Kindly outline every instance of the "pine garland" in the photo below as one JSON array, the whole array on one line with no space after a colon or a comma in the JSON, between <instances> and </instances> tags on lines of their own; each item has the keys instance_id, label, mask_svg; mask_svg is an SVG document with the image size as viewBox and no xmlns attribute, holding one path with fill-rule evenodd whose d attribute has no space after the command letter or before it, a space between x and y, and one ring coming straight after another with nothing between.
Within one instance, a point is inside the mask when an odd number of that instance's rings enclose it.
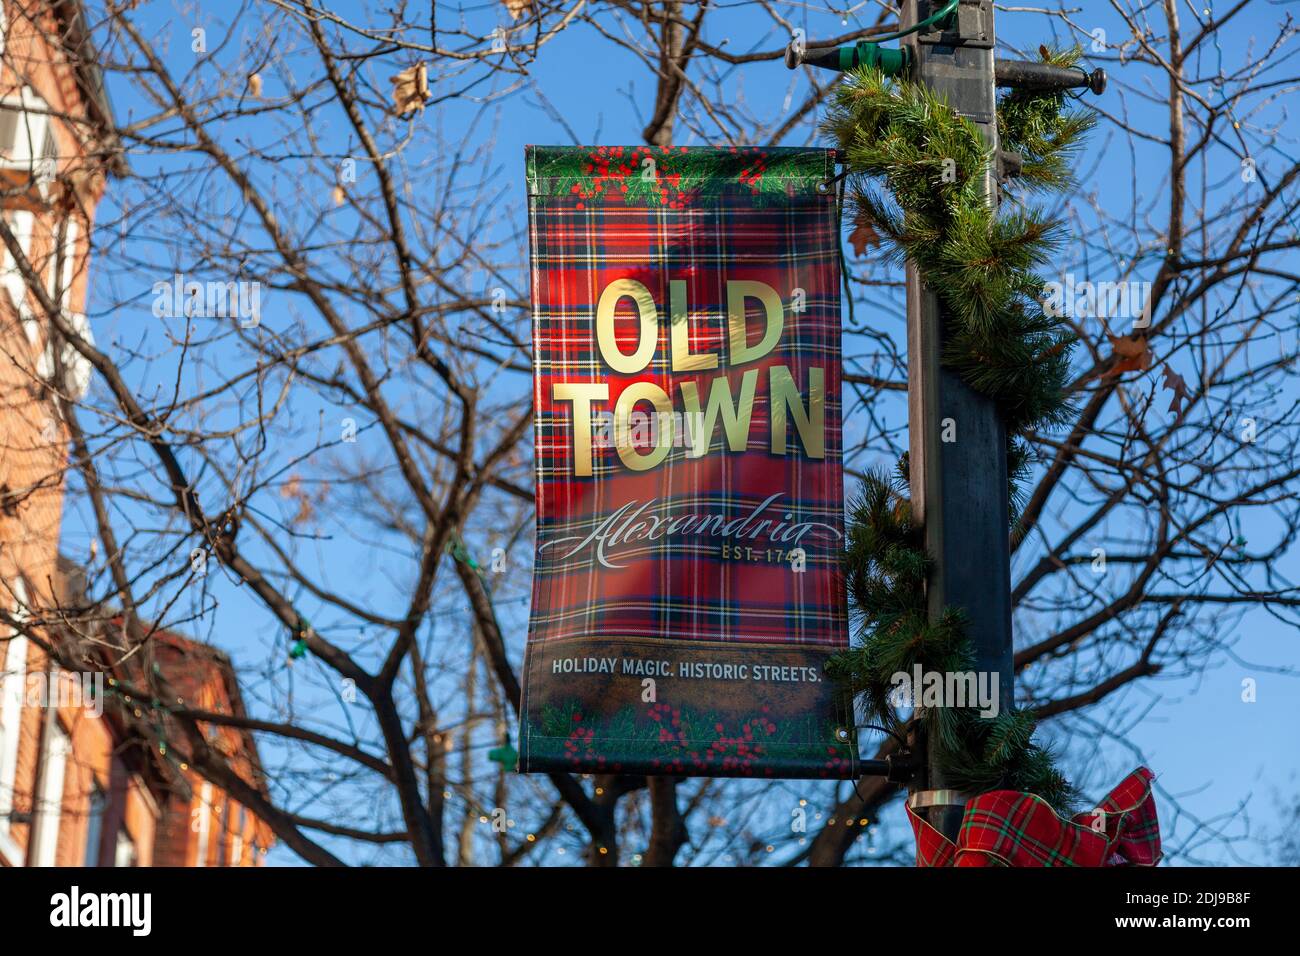
<instances>
[{"instance_id":1,"label":"pine garland","mask_svg":"<svg viewBox=\"0 0 1300 956\"><path fill-rule=\"evenodd\" d=\"M1065 391L1074 336L1042 306L1043 282L1033 271L1046 264L1060 241L1060 224L1040 211L1022 207L995 212L986 201L985 184L994 156L974 125L956 114L941 97L917 83L890 80L874 69L856 70L838 89L824 128L838 145L851 182L849 201L855 222L868 224L889 241L886 254L896 262L911 261L947 308L943 363L996 404L1008 430L1009 499L1014 523L1028 457L1026 432L1067 424L1072 412ZM833 661L830 670L861 702L868 720L897 735L903 732L891 675L914 671L946 673L971 670L973 659L961 611L946 607L934 622L928 618L925 585L932 563L906 497L907 463L905 455L895 476L869 474L850 514L846 568L850 599L861 630L859 644ZM1078 794L1056 768L1053 753L1032 743L1035 720L1028 710L1012 709L982 720L974 708L934 707L923 710L927 745L938 752L950 785L972 793L1003 787L1034 793L1064 812ZM1071 184L1069 157L1093 123L1091 116L1065 109L1062 93L1015 91L998 101L1000 147L1022 154L1021 184L1032 193L1064 189ZM1043 62L1070 68L1081 53L1041 50Z\"/></svg>"},{"instance_id":2,"label":"pine garland","mask_svg":"<svg viewBox=\"0 0 1300 956\"><path fill-rule=\"evenodd\" d=\"M744 146L724 151L708 148L634 146L606 146L602 147L529 147L529 183L536 196L574 199L579 210L589 203L614 202L680 208L702 197L738 191L746 195L752 206L784 201L799 193L810 193L827 177L827 155L799 148Z\"/></svg>"}]
</instances>

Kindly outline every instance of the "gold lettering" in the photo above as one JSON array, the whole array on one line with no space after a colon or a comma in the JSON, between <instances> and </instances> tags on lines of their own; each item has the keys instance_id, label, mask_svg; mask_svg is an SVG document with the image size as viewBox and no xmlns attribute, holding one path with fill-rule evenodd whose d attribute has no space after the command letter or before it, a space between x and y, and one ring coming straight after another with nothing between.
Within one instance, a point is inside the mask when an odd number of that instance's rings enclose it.
<instances>
[{"instance_id":1,"label":"gold lettering","mask_svg":"<svg viewBox=\"0 0 1300 956\"><path fill-rule=\"evenodd\" d=\"M757 281L735 280L727 282L728 326L730 345L729 361L732 366L760 359L775 347L783 330L783 305L780 296L772 287ZM766 318L766 328L763 336L757 344L749 345L747 341L746 301L749 297L759 299L764 306Z\"/></svg>"},{"instance_id":2,"label":"gold lettering","mask_svg":"<svg viewBox=\"0 0 1300 956\"><path fill-rule=\"evenodd\" d=\"M615 443L616 451L627 468L634 471L643 471L651 469L661 463L670 451L674 440L672 405L668 395L655 382L634 382L622 390L615 405L614 416ZM639 401L650 401L654 406L661 424L667 419L667 427L657 427L656 446L653 451L643 455L634 448L628 432L631 413Z\"/></svg>"},{"instance_id":3,"label":"gold lettering","mask_svg":"<svg viewBox=\"0 0 1300 956\"><path fill-rule=\"evenodd\" d=\"M825 404L824 370L819 367L809 367L808 407L805 411L796 385L788 368L782 365L769 368L769 393L771 428L771 453L786 455L787 445L788 410L792 412L801 442L809 458L824 458Z\"/></svg>"},{"instance_id":4,"label":"gold lettering","mask_svg":"<svg viewBox=\"0 0 1300 956\"><path fill-rule=\"evenodd\" d=\"M608 385L604 383L554 383L552 390L552 399L557 402L571 401L573 405L573 455L575 476L592 476L592 451L591 402L595 400L608 401Z\"/></svg>"},{"instance_id":5,"label":"gold lettering","mask_svg":"<svg viewBox=\"0 0 1300 956\"><path fill-rule=\"evenodd\" d=\"M725 376L716 377L711 384L706 410L701 415L698 388L695 382L680 382L685 415L686 430L691 442L689 457L700 458L709 449L719 413L723 420L724 431L729 449L734 452L744 451L747 447L758 375L758 369L751 369L743 373L738 407L733 400L729 379Z\"/></svg>"},{"instance_id":6,"label":"gold lettering","mask_svg":"<svg viewBox=\"0 0 1300 956\"><path fill-rule=\"evenodd\" d=\"M691 353L690 349L686 294L686 282L682 280L670 280L670 336L672 352L672 368L674 372L706 370L718 367L718 356L713 353Z\"/></svg>"},{"instance_id":7,"label":"gold lettering","mask_svg":"<svg viewBox=\"0 0 1300 956\"><path fill-rule=\"evenodd\" d=\"M626 374L634 374L646 368L650 363L658 343L658 318L657 307L648 289L638 281L626 278L614 281L604 289L598 303L596 318L597 343L604 361L614 371ZM620 351L615 334L615 316L619 301L626 296L632 298L636 304L639 320L639 338L635 351L629 355Z\"/></svg>"}]
</instances>

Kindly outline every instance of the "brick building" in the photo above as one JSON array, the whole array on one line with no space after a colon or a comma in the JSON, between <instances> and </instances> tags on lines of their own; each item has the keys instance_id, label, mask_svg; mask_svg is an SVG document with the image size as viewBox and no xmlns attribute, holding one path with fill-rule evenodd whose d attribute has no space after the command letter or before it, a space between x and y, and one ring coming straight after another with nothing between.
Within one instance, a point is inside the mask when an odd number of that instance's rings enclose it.
<instances>
[{"instance_id":1,"label":"brick building","mask_svg":"<svg viewBox=\"0 0 1300 956\"><path fill-rule=\"evenodd\" d=\"M156 772L167 783L160 796L152 859L154 866L259 866L274 840L270 827L220 790L184 765L165 761L158 755ZM229 658L221 651L166 631L158 631L149 640L150 665L166 676L168 687L177 695L176 702L196 710L245 717L237 679ZM204 727L209 745L222 754L240 778L268 797L255 741L247 730L209 724ZM142 668L136 667L123 676L140 685Z\"/></svg>"},{"instance_id":2,"label":"brick building","mask_svg":"<svg viewBox=\"0 0 1300 956\"><path fill-rule=\"evenodd\" d=\"M60 559L58 550L69 442L57 396L80 400L89 385L91 368L73 348L52 341L47 313L31 289L37 281L70 324L90 338L85 312L89 243L95 212L111 177L123 170L101 74L84 28L82 5L74 0L0 0L0 213L36 276L25 274L6 244L0 243L0 601L10 621L42 621L80 592L78 569ZM65 672L51 662L33 635L0 621L0 865L258 865L272 839L268 828L166 752L165 741L147 739L136 720L89 694L97 685L133 677L103 658L97 671ZM202 709L240 715L242 707L233 669L223 654L165 631L152 638L148 664ZM246 782L263 787L255 744L248 733L210 727L210 742L225 755ZM74 636L45 628L39 638L54 643Z\"/></svg>"}]
</instances>

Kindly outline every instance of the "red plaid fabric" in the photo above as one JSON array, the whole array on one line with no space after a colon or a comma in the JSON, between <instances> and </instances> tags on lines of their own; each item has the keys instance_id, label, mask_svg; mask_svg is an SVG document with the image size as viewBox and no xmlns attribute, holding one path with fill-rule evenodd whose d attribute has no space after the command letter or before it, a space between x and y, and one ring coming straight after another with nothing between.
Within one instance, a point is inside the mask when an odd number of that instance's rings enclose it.
<instances>
[{"instance_id":1,"label":"red plaid fabric","mask_svg":"<svg viewBox=\"0 0 1300 956\"><path fill-rule=\"evenodd\" d=\"M834 191L820 188L835 176L830 150L530 147L527 152L533 318L537 547L521 712L521 770L852 778L857 760L851 709L825 674L825 661L849 642L843 574L839 229ZM629 430L609 427L621 399L624 411L641 417ZM600 418L589 422L572 398L579 393Z\"/></svg>"},{"instance_id":2,"label":"red plaid fabric","mask_svg":"<svg viewBox=\"0 0 1300 956\"><path fill-rule=\"evenodd\" d=\"M834 151L529 147L528 159L533 318L537 541L530 642L597 635L842 646L847 644L845 595L840 566L842 511L838 222L834 196L816 188L834 175ZM725 374L736 397L749 371L758 371L757 388L747 446L742 452L728 449L720 422L703 457L688 457L684 441L674 446L663 463L646 471L630 471L615 452L609 431L594 430L590 477L574 476L574 405L553 398L557 383L606 383L609 399L592 403L593 412L610 412L623 389L646 380L660 386L680 412L682 382L696 382L702 407L714 378ZM602 292L612 281L630 278L648 288L659 311L658 342L649 367L626 376L610 370L598 351L593 318ZM775 349L754 363L728 366L726 281L758 280L778 291L785 307L785 328ZM812 365L825 374L825 454L820 460L807 456L791 419L787 455L769 451L768 370L785 365L805 399ZM717 369L683 373L670 370L670 284L672 280L684 281L690 351L718 355ZM686 517L740 519L771 501L745 532L768 522L740 559L723 555L721 536L697 532ZM611 545L582 544L592 533L677 519L678 532ZM785 554L793 545L770 541L770 529L793 521L816 526L797 543L806 553L806 572L794 574ZM617 308L616 336L620 350L631 354L640 338L634 302L624 297ZM763 320L758 301L747 301L751 343L762 335Z\"/></svg>"},{"instance_id":3,"label":"red plaid fabric","mask_svg":"<svg viewBox=\"0 0 1300 956\"><path fill-rule=\"evenodd\" d=\"M1159 826L1151 785L1154 775L1144 766L1131 773L1093 810L1075 815L1070 821L1064 820L1043 800L1030 794L1014 791L994 791L977 796L968 802L956 845L907 807L917 844L917 866L1010 867L1065 866L1155 866L1161 858Z\"/></svg>"}]
</instances>

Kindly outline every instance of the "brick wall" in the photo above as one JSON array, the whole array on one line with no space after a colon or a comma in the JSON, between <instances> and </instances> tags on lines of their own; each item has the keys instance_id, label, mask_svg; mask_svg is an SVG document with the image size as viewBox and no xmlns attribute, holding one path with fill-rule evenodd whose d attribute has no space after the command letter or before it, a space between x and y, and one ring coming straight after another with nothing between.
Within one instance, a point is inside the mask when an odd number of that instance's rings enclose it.
<instances>
[{"instance_id":1,"label":"brick wall","mask_svg":"<svg viewBox=\"0 0 1300 956\"><path fill-rule=\"evenodd\" d=\"M0 599L10 611L17 607L20 589L31 607L49 606L56 577L68 434L37 370L46 345L42 322L21 320L21 289L15 299L13 261L2 253L5 284L0 290ZM35 24L20 14L16 5L5 0L9 23L0 73L0 98L22 98L32 92L57 109L77 110L73 73L45 40L39 27L51 20L39 15ZM6 187L1 201L7 221L22 211L33 218L28 258L49 277L55 225L63 211L39 208L7 175L1 184ZM22 708L17 771L14 787L14 808L21 814L31 813L43 711L33 707ZM65 168L75 167L84 151L79 138L56 122L53 131ZM83 229L69 307L81 311L84 307L85 246ZM26 667L29 675L45 671L45 655L29 641ZM30 826L15 821L10 833L20 847L27 848ZM93 214L93 197L84 211Z\"/></svg>"},{"instance_id":2,"label":"brick wall","mask_svg":"<svg viewBox=\"0 0 1300 956\"><path fill-rule=\"evenodd\" d=\"M195 814L200 783L191 771L160 773L149 741L134 741L137 770L129 770L118 754L123 744L118 725L78 707L23 706L19 717L17 770L13 787L15 816L7 832L22 858L28 857L44 750L52 725L67 733L69 746L62 787L55 862L74 867L86 863L92 793L97 789L108 797L101 826L100 860L111 860L117 833L126 833L135 846L137 865L195 865L199 846ZM62 584L58 558L69 436L47 380L49 319L0 243L0 501L0 602L13 611L23 581L28 608L54 608ZM53 298L65 286L64 315L86 312L90 235L107 176L92 154L87 124L72 125L49 116L57 153L55 180L38 189L30 178L0 164L0 212L14 229L31 222L26 254L37 274L36 280ZM64 31L48 4L2 1L8 20L0 63L0 103L25 104L42 101L53 111L84 118L91 115L79 92L78 76L56 40ZM224 659L203 657L190 643L171 635L161 654L175 666L187 692L217 710L234 706L226 682L234 679ZM237 839L227 822L241 816L216 790L208 805L208 865L231 861L240 844L267 847L272 839L264 824L249 818ZM217 734L251 782L251 738L222 730ZM25 668L28 675L44 674L49 663L35 643L29 642ZM260 862L260 852L243 852L244 864ZM9 628L0 626L0 652L4 651ZM58 268L60 246L71 267Z\"/></svg>"}]
</instances>

